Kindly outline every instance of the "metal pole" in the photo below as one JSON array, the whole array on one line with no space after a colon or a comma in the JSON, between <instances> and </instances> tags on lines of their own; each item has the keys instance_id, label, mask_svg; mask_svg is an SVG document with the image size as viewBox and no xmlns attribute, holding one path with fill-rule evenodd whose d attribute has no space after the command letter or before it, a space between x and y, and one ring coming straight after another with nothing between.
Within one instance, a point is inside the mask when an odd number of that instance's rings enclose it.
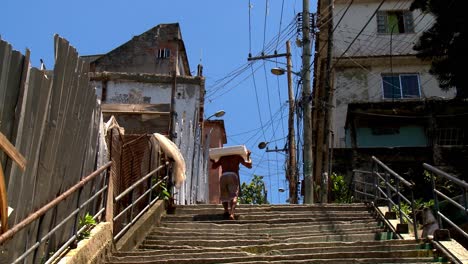
<instances>
[{"instance_id":1,"label":"metal pole","mask_svg":"<svg viewBox=\"0 0 468 264\"><path fill-rule=\"evenodd\" d=\"M290 41L286 41L286 48L287 52L286 56L287 60L287 68L288 90L289 106L288 129L288 151L289 155L288 160L289 192L290 204L298 204L297 187L297 174L296 155L296 151L294 123L294 104L295 106L293 89L292 72L292 67L291 54Z\"/></svg>"},{"instance_id":2,"label":"metal pole","mask_svg":"<svg viewBox=\"0 0 468 264\"><path fill-rule=\"evenodd\" d=\"M310 72L311 62L310 64L311 53L310 24L309 0L303 0L303 15L302 13L303 21L302 25L303 41L302 72L303 78L303 85L302 104L304 113L303 122L303 136L304 140L303 151L303 168L305 187L305 193L304 202L309 204L314 202L313 191L314 191L312 169L313 156L312 149L312 138L311 105L311 91Z\"/></svg>"}]
</instances>

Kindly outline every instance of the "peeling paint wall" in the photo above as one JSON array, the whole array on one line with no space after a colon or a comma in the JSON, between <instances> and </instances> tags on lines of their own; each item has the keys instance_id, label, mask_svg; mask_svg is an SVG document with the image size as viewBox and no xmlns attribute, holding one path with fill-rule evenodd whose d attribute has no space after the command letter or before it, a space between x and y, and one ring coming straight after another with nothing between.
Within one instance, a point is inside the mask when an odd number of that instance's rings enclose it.
<instances>
[{"instance_id":1,"label":"peeling paint wall","mask_svg":"<svg viewBox=\"0 0 468 264\"><path fill-rule=\"evenodd\" d=\"M370 66L363 69L362 67L348 68L338 68L335 72L335 108L333 108L333 130L335 134L335 138L334 147L342 148L346 147L345 140L345 132L344 128L346 120L347 110L348 103L365 102L373 102L390 101L393 99L384 99L383 95L382 80L381 75L391 73L418 73L420 78L420 85L421 99L401 99L404 100L420 100L426 98L440 97L443 98L452 98L456 95L454 90L447 92L441 90L436 79L428 73L429 65L420 64L417 60L414 65L393 65L391 71L388 65Z\"/></svg>"},{"instance_id":2,"label":"peeling paint wall","mask_svg":"<svg viewBox=\"0 0 468 264\"><path fill-rule=\"evenodd\" d=\"M416 54L411 48L417 40L416 35L425 30L428 23L432 23L433 17L429 14L422 14L418 9L412 12L414 24L414 33L395 33L391 34L387 33L377 33L377 17L375 16L358 38L346 54L353 56L368 56L387 55L391 52L393 55L406 54ZM353 3L341 21L334 34L334 54L341 55L362 28L367 22L377 8L381 1L368 1L364 2L360 1ZM381 11L394 10L408 10L413 0L399 1L394 0L385 2L380 9ZM335 4L334 13L334 21L335 25L340 19L348 5L348 1L340 1ZM390 52L390 40L392 40L392 49Z\"/></svg>"},{"instance_id":3,"label":"peeling paint wall","mask_svg":"<svg viewBox=\"0 0 468 264\"><path fill-rule=\"evenodd\" d=\"M383 99L382 74L397 74L414 73L419 74L421 99L402 99L406 100L418 100L435 97L451 98L455 97L455 91L444 92L439 88L437 80L428 73L430 66L427 62L423 62L412 56L416 53L411 49L418 39L421 32L426 29L428 24L432 23L433 19L430 15L424 15L417 11L413 11L413 17L415 29L413 33L392 34L384 33L377 33L377 17L373 19L347 52L342 62L347 59L345 64L335 67L334 76L335 95L332 113L333 122L332 127L335 134L334 148L345 148L345 126L348 104L356 102L378 102L393 99ZM334 57L340 57L376 9L381 1L373 0L353 2L334 33ZM400 1L391 0L384 3L380 10L408 10L412 0ZM340 19L344 11L348 6L348 1L336 1L334 11L335 16L334 21L335 25ZM392 38L392 46L390 50L390 38ZM410 55L405 57L396 55Z\"/></svg>"},{"instance_id":4,"label":"peeling paint wall","mask_svg":"<svg viewBox=\"0 0 468 264\"><path fill-rule=\"evenodd\" d=\"M106 97L103 101L104 103L117 104L139 104L143 103L148 104L155 104L170 103L172 84L145 83L125 81L108 81L106 84ZM102 81L94 81L93 84L96 88L97 95L102 99L102 89L103 85Z\"/></svg>"},{"instance_id":5,"label":"peeling paint wall","mask_svg":"<svg viewBox=\"0 0 468 264\"><path fill-rule=\"evenodd\" d=\"M196 79L190 77L187 83L183 83L182 79L178 79L175 90L174 121L174 141L180 149L185 160L187 179L180 189L175 191L177 204L193 204L199 202L207 203L208 195L208 184L206 154L202 144L201 125L199 124L200 114L200 104L203 100L204 93L203 80L197 82ZM113 104L171 104L171 98L173 82L140 82L122 79L114 80L94 80L91 85L96 88L96 92L98 96L103 96L103 87L106 87L106 99L102 103ZM125 127L125 123L120 125Z\"/></svg>"},{"instance_id":6,"label":"peeling paint wall","mask_svg":"<svg viewBox=\"0 0 468 264\"><path fill-rule=\"evenodd\" d=\"M92 62L92 69L97 72L120 72L170 74L175 70L178 75L191 75L185 67L188 63L182 38L179 25L175 24L161 24L139 35L135 36L127 42Z\"/></svg>"}]
</instances>

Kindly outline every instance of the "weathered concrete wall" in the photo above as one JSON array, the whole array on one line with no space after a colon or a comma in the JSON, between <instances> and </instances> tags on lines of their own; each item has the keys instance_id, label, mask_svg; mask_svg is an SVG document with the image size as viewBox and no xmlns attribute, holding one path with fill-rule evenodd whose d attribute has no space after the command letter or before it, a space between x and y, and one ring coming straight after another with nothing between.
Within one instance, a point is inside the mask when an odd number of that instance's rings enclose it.
<instances>
[{"instance_id":1,"label":"weathered concrete wall","mask_svg":"<svg viewBox=\"0 0 468 264\"><path fill-rule=\"evenodd\" d=\"M413 56L415 53L412 48L417 41L420 34L433 22L433 17L422 14L418 11L413 11L414 33L392 34L377 32L377 20L375 16L370 23L349 50L335 69L334 76L335 92L332 128L335 134L334 147L345 147L345 125L347 109L347 104L354 102L376 102L393 99L383 99L382 74L393 74L412 73L419 74L421 98L442 97L451 98L455 95L454 91L444 92L439 88L437 80L428 73L430 63L422 62ZM379 5L380 1L374 0L358 0L353 3L341 21L334 34L334 56L339 57L359 32ZM400 1L391 0L384 3L380 10L408 10L412 0ZM335 16L334 21L335 25L340 19L344 11L348 6L348 1L336 0L334 11ZM392 45L390 50L390 38L392 38Z\"/></svg>"},{"instance_id":2,"label":"weathered concrete wall","mask_svg":"<svg viewBox=\"0 0 468 264\"><path fill-rule=\"evenodd\" d=\"M112 224L108 222L101 222L91 230L89 238L79 241L77 248L71 250L63 257L58 261L58 264L98 264L105 263L105 257L111 253L113 245Z\"/></svg>"},{"instance_id":3,"label":"weathered concrete wall","mask_svg":"<svg viewBox=\"0 0 468 264\"><path fill-rule=\"evenodd\" d=\"M96 92L101 95L104 104L171 104L171 99L174 83L176 84L174 92L174 113L172 126L174 139L173 140L180 149L185 160L187 178L180 190L176 190L176 196L177 203L188 204L207 201L208 183L206 168L207 168L206 154L203 151L200 118L203 114L204 83L204 79L200 77L178 76L174 79L175 76L150 74L112 73L105 72L91 74L92 83L96 88ZM118 124L125 128L124 123Z\"/></svg>"},{"instance_id":4,"label":"weathered concrete wall","mask_svg":"<svg viewBox=\"0 0 468 264\"><path fill-rule=\"evenodd\" d=\"M422 63L416 59L395 60L392 68L390 70L389 65L382 64L383 60L377 60L373 61L369 58L365 60L366 66L360 67L350 67L338 68L335 72L335 108L333 108L333 130L335 133L335 147L345 147L345 132L344 128L346 120L347 106L349 103L360 102L372 102L391 101L392 99L383 99L382 74L395 73L418 73L420 78L420 89L421 99L402 99L405 100L418 100L435 97L453 98L455 94L454 90L447 92L441 90L436 79L428 73L429 65Z\"/></svg>"},{"instance_id":5,"label":"weathered concrete wall","mask_svg":"<svg viewBox=\"0 0 468 264\"><path fill-rule=\"evenodd\" d=\"M94 61L91 66L96 72L101 72L105 71L116 72L141 73L171 74L175 68L178 75L190 75L187 68L188 64L187 58L179 26L178 24L161 24L147 31L140 35L134 37L126 43L113 50ZM161 58L158 54L163 49L170 50L170 56Z\"/></svg>"},{"instance_id":6,"label":"weathered concrete wall","mask_svg":"<svg viewBox=\"0 0 468 264\"><path fill-rule=\"evenodd\" d=\"M414 33L395 33L391 34L387 33L377 33L377 17L375 16L358 38L347 54L353 56L375 56L393 54L393 55L404 54L414 54L412 47L418 39L418 35L428 27L427 25L433 22L433 17L428 14L423 14L418 10L413 11ZM334 35L334 54L340 56L361 29L367 22L377 8L381 1L377 0L370 0L368 1L355 1L351 6L337 28ZM409 0L403 1L391 0L384 3L380 9L381 11L394 10L409 10L409 7L413 1ZM336 25L347 7L349 1L336 1L334 11L334 23ZM392 39L392 49L390 52L390 39Z\"/></svg>"},{"instance_id":7,"label":"weathered concrete wall","mask_svg":"<svg viewBox=\"0 0 468 264\"><path fill-rule=\"evenodd\" d=\"M153 206L149 208L147 212L140 217L136 223L132 225L128 231L116 242L115 247L116 251L128 251L136 248L144 240L146 236L154 226L159 226L161 219L166 213L164 205L164 201L157 201Z\"/></svg>"}]
</instances>

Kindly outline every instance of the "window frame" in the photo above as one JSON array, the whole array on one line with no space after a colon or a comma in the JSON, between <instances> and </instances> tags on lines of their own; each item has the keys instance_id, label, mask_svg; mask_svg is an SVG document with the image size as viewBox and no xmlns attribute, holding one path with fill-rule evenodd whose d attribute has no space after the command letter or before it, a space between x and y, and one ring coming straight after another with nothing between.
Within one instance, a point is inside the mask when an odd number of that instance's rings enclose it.
<instances>
[{"instance_id":1,"label":"window frame","mask_svg":"<svg viewBox=\"0 0 468 264\"><path fill-rule=\"evenodd\" d=\"M170 58L171 54L171 50L168 48L160 48L159 50L158 48L157 56L156 54L158 60L159 59L165 59Z\"/></svg>"},{"instance_id":2,"label":"window frame","mask_svg":"<svg viewBox=\"0 0 468 264\"><path fill-rule=\"evenodd\" d=\"M394 99L403 100L420 99L421 97L421 89L420 74L418 73L382 73L381 76L381 80L382 98L385 99ZM403 92L402 81L401 77L403 76L416 76L417 81L418 95L417 97L405 97ZM398 81L398 85L400 90L400 97L385 97L384 77L398 77L399 83ZM394 96L393 92L392 94L391 92L392 96Z\"/></svg>"},{"instance_id":3,"label":"window frame","mask_svg":"<svg viewBox=\"0 0 468 264\"><path fill-rule=\"evenodd\" d=\"M382 10L377 12L376 16L377 22L377 34L410 34L415 33L414 22L413 12L409 10ZM395 32L391 32L389 25L388 18L390 13L392 13L396 14L401 13L401 14L403 21L403 32L398 32L400 31Z\"/></svg>"}]
</instances>

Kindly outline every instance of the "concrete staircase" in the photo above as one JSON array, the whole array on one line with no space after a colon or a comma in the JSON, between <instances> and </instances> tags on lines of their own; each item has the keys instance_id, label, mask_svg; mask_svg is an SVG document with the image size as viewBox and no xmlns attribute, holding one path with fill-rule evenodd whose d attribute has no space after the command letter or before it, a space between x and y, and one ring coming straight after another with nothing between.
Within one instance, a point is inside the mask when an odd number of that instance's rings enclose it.
<instances>
[{"instance_id":1,"label":"concrete staircase","mask_svg":"<svg viewBox=\"0 0 468 264\"><path fill-rule=\"evenodd\" d=\"M271 206L239 205L236 211L237 220L224 220L222 206L208 205L178 206L175 214L163 216L161 225L153 228L142 244L132 251L115 253L109 257L107 263L188 263L192 264L205 263L355 263L430 263L437 262L430 245L411 240L400 240L392 239L393 233L385 232L383 227L375 218L371 210L365 204L328 204L326 205L277 205Z\"/></svg>"}]
</instances>

